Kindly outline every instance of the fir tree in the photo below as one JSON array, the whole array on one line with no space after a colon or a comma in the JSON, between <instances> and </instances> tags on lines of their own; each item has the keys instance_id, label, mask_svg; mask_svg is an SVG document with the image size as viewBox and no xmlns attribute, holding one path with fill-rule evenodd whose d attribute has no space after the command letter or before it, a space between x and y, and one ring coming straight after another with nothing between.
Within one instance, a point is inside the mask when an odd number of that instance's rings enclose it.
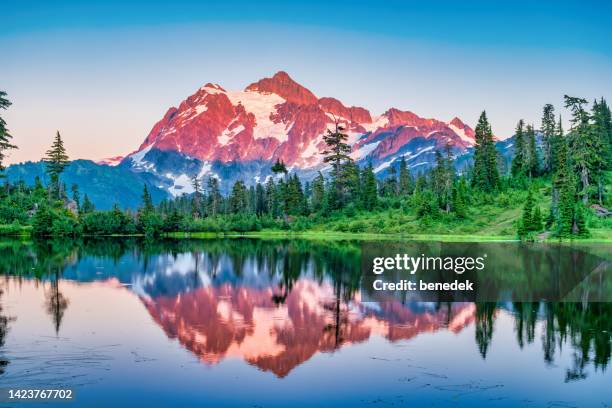
<instances>
[{"instance_id":1,"label":"fir tree","mask_svg":"<svg viewBox=\"0 0 612 408\"><path fill-rule=\"evenodd\" d=\"M323 208L323 204L325 195L325 181L323 176L320 171L317 176L312 183L312 189L311 204L313 212L318 212Z\"/></svg>"},{"instance_id":2,"label":"fir tree","mask_svg":"<svg viewBox=\"0 0 612 408\"><path fill-rule=\"evenodd\" d=\"M192 198L192 214L194 218L199 218L202 214L201 215L202 201L202 191L200 182L196 175L194 175L191 180L192 188L193 186L194 192Z\"/></svg>"},{"instance_id":3,"label":"fir tree","mask_svg":"<svg viewBox=\"0 0 612 408\"><path fill-rule=\"evenodd\" d=\"M92 212L96 209L95 208L93 204L90 200L87 194L85 194L83 199L83 203L81 207L81 213L83 214L87 214Z\"/></svg>"},{"instance_id":4,"label":"fir tree","mask_svg":"<svg viewBox=\"0 0 612 408\"><path fill-rule=\"evenodd\" d=\"M50 149L46 153L47 156L42 160L46 163L46 171L50 178L52 187L57 198L59 198L61 189L60 176L69 163L69 158L67 154L59 131L57 131L54 141Z\"/></svg>"},{"instance_id":5,"label":"fir tree","mask_svg":"<svg viewBox=\"0 0 612 408\"><path fill-rule=\"evenodd\" d=\"M518 235L522 238L526 236L532 229L533 221L532 217L534 208L534 202L533 195L531 189L529 189L526 200L524 205L521 219L519 222L519 226Z\"/></svg>"},{"instance_id":6,"label":"fir tree","mask_svg":"<svg viewBox=\"0 0 612 408\"><path fill-rule=\"evenodd\" d=\"M524 129L524 120L520 119L515 130L514 143L514 156L512 161L511 170L511 174L516 177L524 173L525 166L525 152Z\"/></svg>"},{"instance_id":7,"label":"fir tree","mask_svg":"<svg viewBox=\"0 0 612 408\"><path fill-rule=\"evenodd\" d=\"M554 106L550 104L546 104L543 109L542 126L541 124L542 138L543 162L543 169L545 173L551 173L554 161L553 157L554 153L556 128L556 123L554 110Z\"/></svg>"},{"instance_id":8,"label":"fir tree","mask_svg":"<svg viewBox=\"0 0 612 408\"><path fill-rule=\"evenodd\" d=\"M592 127L592 135L595 145L601 147L601 151L600 155L601 159L594 163L594 170L597 183L597 198L600 205L603 205L605 192L604 188L605 184L605 170L612 168L612 156L610 152L612 135L612 119L610 110L605 100L602 97L600 101L595 100L593 104L592 112L591 116L593 120Z\"/></svg>"},{"instance_id":9,"label":"fir tree","mask_svg":"<svg viewBox=\"0 0 612 408\"><path fill-rule=\"evenodd\" d=\"M144 213L151 213L154 211L154 207L150 193L146 184L144 184L142 196L142 209Z\"/></svg>"},{"instance_id":10,"label":"fir tree","mask_svg":"<svg viewBox=\"0 0 612 408\"><path fill-rule=\"evenodd\" d=\"M495 191L499 186L499 175L497 167L497 154L494 143L492 131L484 110L480 117L477 125L475 129L475 147L474 160L473 177L472 182L473 186L483 191Z\"/></svg>"},{"instance_id":11,"label":"fir tree","mask_svg":"<svg viewBox=\"0 0 612 408\"><path fill-rule=\"evenodd\" d=\"M277 159L274 165L272 166L271 171L275 174L280 174L287 175L288 171L286 166L284 162L282 160L278 159Z\"/></svg>"},{"instance_id":12,"label":"fir tree","mask_svg":"<svg viewBox=\"0 0 612 408\"><path fill-rule=\"evenodd\" d=\"M400 160L399 169L399 193L401 196L405 196L411 193L412 189L412 183L413 185L412 177L408 168L405 156L402 156Z\"/></svg>"},{"instance_id":13,"label":"fir tree","mask_svg":"<svg viewBox=\"0 0 612 408\"><path fill-rule=\"evenodd\" d=\"M541 211L539 205L536 204L532 215L531 220L530 230L537 232L541 231L543 227L542 226L542 216Z\"/></svg>"},{"instance_id":14,"label":"fir tree","mask_svg":"<svg viewBox=\"0 0 612 408\"><path fill-rule=\"evenodd\" d=\"M362 173L362 204L363 208L369 211L373 210L376 206L378 197L377 190L377 185L376 178L374 174L372 166L370 162L364 169Z\"/></svg>"},{"instance_id":15,"label":"fir tree","mask_svg":"<svg viewBox=\"0 0 612 408\"><path fill-rule=\"evenodd\" d=\"M535 131L533 125L527 125L525 133L525 167L527 174L530 178L535 177L538 173L538 160L537 155L535 135Z\"/></svg>"},{"instance_id":16,"label":"fir tree","mask_svg":"<svg viewBox=\"0 0 612 408\"><path fill-rule=\"evenodd\" d=\"M209 177L207 184L207 199L208 197L207 206L207 213L212 216L216 216L222 212L223 197L222 197L220 192L218 179L214 177Z\"/></svg>"},{"instance_id":17,"label":"fir tree","mask_svg":"<svg viewBox=\"0 0 612 408\"><path fill-rule=\"evenodd\" d=\"M261 183L257 183L255 190L255 213L260 216L268 212L266 197L266 192L264 188Z\"/></svg>"},{"instance_id":18,"label":"fir tree","mask_svg":"<svg viewBox=\"0 0 612 408\"><path fill-rule=\"evenodd\" d=\"M323 163L331 163L332 167L332 179L335 192L335 201L337 201L337 206L342 206L344 202L344 194L347 183L345 175L345 165L353 162L349 155L351 148L346 142L348 138L347 134L343 133L344 129L336 120L334 132L327 128L327 133L323 137L328 148L321 153L324 155Z\"/></svg>"},{"instance_id":19,"label":"fir tree","mask_svg":"<svg viewBox=\"0 0 612 408\"><path fill-rule=\"evenodd\" d=\"M557 129L557 151L556 156L557 160L557 164L553 178L553 198L551 211L555 220L556 228L556 232L559 237L567 237L571 235L574 221L574 213L576 197L575 186L575 179L570 162L570 158L567 140L563 135L563 131L560 118Z\"/></svg>"},{"instance_id":20,"label":"fir tree","mask_svg":"<svg viewBox=\"0 0 612 408\"><path fill-rule=\"evenodd\" d=\"M80 195L78 187L78 185L73 183L71 187L72 197L72 199L75 203L78 211L79 210L80 212Z\"/></svg>"},{"instance_id":21,"label":"fir tree","mask_svg":"<svg viewBox=\"0 0 612 408\"><path fill-rule=\"evenodd\" d=\"M245 186L243 182L239 180L234 183L229 199L229 211L235 214L245 212L248 208L247 195L247 191Z\"/></svg>"},{"instance_id":22,"label":"fir tree","mask_svg":"<svg viewBox=\"0 0 612 408\"><path fill-rule=\"evenodd\" d=\"M4 170L3 162L6 156L5 150L18 148L16 146L10 143L12 138L12 136L7 129L5 120L0 116L0 171ZM0 91L0 109L6 110L12 104L6 97L6 92Z\"/></svg>"},{"instance_id":23,"label":"fir tree","mask_svg":"<svg viewBox=\"0 0 612 408\"><path fill-rule=\"evenodd\" d=\"M586 99L573 97L565 95L565 107L570 109L572 113L570 135L570 147L571 159L574 166L574 170L579 176L581 188L579 193L582 197L584 203L587 203L591 194L591 188L594 178L601 167L602 155L602 148L600 139L596 136L589 122L590 118L584 107L587 103Z\"/></svg>"}]
</instances>

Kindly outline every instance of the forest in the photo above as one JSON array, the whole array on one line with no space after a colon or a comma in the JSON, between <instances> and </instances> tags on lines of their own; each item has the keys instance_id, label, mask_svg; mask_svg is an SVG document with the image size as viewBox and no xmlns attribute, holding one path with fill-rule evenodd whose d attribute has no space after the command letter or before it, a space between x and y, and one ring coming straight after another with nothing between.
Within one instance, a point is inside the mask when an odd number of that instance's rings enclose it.
<instances>
[{"instance_id":1,"label":"forest","mask_svg":"<svg viewBox=\"0 0 612 408\"><path fill-rule=\"evenodd\" d=\"M565 95L564 106L571 114L569 130L563 129L561 118L550 104L543 106L540 127L518 120L513 141L514 156L510 165L505 167L495 147L496 139L484 110L476 124L473 162L467 170L457 173L452 149L447 146L436 151L436 165L426 172L412 173L403 157L382 180L376 176L371 164L360 168L351 158L347 135L338 123L323 136L327 148L322 153L326 168L310 181L302 180L279 160L270 168L275 176L251 186L237 181L228 195L222 195L217 178L192 179L193 193L154 204L147 187L143 184L142 201L137 210L124 210L117 206L107 211L97 210L86 194L81 196L78 185L67 186L62 181L62 173L70 163L61 135L58 130L44 159L49 182L45 186L39 178L33 185L5 180L0 192L0 235L64 236L97 235L143 235L150 238L165 235L239 233L313 233L392 234L413 236L475 236L524 240L583 239L610 240L612 228L610 216L612 167L612 114L605 99L594 100L590 105L586 99ZM16 148L6 122L0 115L0 172L8 150ZM0 92L0 109L8 109L11 104L5 92Z\"/></svg>"}]
</instances>

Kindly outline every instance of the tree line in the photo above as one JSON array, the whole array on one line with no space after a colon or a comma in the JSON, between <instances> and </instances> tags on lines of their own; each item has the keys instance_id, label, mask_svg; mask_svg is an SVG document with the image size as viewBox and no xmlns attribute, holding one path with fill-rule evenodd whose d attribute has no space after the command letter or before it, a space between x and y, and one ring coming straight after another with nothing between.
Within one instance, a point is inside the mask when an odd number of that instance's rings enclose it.
<instances>
[{"instance_id":1,"label":"tree line","mask_svg":"<svg viewBox=\"0 0 612 408\"><path fill-rule=\"evenodd\" d=\"M566 133L551 104L544 105L540 129L519 119L513 141L514 156L507 171L495 146L496 142L486 113L482 112L475 128L475 142L472 165L458 173L455 167L455 156L450 145L435 150L435 164L430 170L413 174L404 156L388 168L386 178L377 177L371 162L361 167L351 158L346 131L339 122L323 136L327 147L322 153L327 170L309 181L303 181L279 159L271 168L273 175L264 182L248 186L242 181L235 182L228 194L222 194L218 178L212 177L206 179L192 178L193 193L154 204L147 186L143 185L142 204L136 211L123 210L115 206L111 211L97 211L87 195L81 196L78 186L66 187L61 181L61 175L70 162L61 136L58 131L44 159L50 182L45 187L38 178L33 187L21 182L5 183L0 202L0 223L15 225L32 225L32 232L37 235L122 234L141 234L152 236L179 231L253 231L266 228L302 231L329 217L351 217L356 213L378 213L393 207L412 214L425 226L437 220L477 223L479 206L485 203L520 199L523 209L521 217L516 223L516 232L521 238L529 239L546 230L549 234L563 238L588 235L586 216L590 204L604 206L607 202L606 179L611 169L612 121L609 107L603 98L594 101L589 112L586 99L565 96L565 107L571 112L570 127ZM5 122L0 116L0 169L6 150L15 148ZM548 182L550 186L550 208L541 209L545 194L540 191ZM7 109L10 105L5 93L0 93L0 108Z\"/></svg>"}]
</instances>

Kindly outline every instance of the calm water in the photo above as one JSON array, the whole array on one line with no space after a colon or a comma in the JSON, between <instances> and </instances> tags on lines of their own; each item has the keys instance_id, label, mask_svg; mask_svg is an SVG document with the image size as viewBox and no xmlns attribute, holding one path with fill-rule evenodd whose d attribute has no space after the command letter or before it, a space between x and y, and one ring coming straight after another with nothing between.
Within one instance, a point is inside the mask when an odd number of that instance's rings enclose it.
<instances>
[{"instance_id":1,"label":"calm water","mask_svg":"<svg viewBox=\"0 0 612 408\"><path fill-rule=\"evenodd\" d=\"M74 387L77 400L61 406L242 406L265 407L307 406L604 407L612 406L611 343L612 303L606 302L612 292L610 269L611 246L599 245L574 247L550 245L526 246L515 243L458 244L409 243L410 250L432 253L487 253L490 260L488 270L498 302L421 301L400 296L376 297L364 283L360 265L365 243L233 239L229 240L177 241L149 244L135 240L24 243L0 241L0 387ZM550 282L566 281L566 276L574 276L572 287L562 289L562 302L547 302ZM526 293L532 294L533 302L519 302Z\"/></svg>"}]
</instances>

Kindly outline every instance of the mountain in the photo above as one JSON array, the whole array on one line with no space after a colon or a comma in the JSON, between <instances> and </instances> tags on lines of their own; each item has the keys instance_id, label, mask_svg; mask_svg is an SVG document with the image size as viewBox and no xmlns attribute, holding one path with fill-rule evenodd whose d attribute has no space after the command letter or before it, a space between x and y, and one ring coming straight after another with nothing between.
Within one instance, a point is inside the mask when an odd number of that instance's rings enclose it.
<instances>
[{"instance_id":1,"label":"mountain","mask_svg":"<svg viewBox=\"0 0 612 408\"><path fill-rule=\"evenodd\" d=\"M97 209L111 209L114 204L118 204L122 208L136 208L141 204L143 185L147 184L154 202L158 202L162 199L168 197L168 192L156 186L150 175L135 173L124 167L114 167L106 165L101 165L89 160L73 160L65 170L61 177L62 182L70 189L72 184L77 184L82 198L86 193ZM26 162L20 164L12 165L7 168L5 173L7 178L12 182L23 181L29 185L34 185L36 177L40 178L43 183L47 185L48 177L45 171L45 165L41 162Z\"/></svg>"},{"instance_id":2,"label":"mountain","mask_svg":"<svg viewBox=\"0 0 612 408\"><path fill-rule=\"evenodd\" d=\"M435 119L423 118L412 112L391 108L379 116L374 116L365 108L345 105L337 99L330 97L319 97L281 71L272 76L250 84L242 91L229 91L217 84L208 83L175 107L169 108L161 120L157 122L138 149L124 158L119 165L137 172L148 172L159 178L159 186L174 196L192 192L190 178L219 177L223 191L228 191L235 180L242 179L248 184L262 182L271 174L269 168L274 161L283 160L291 170L307 178L324 168L321 153L326 147L323 136L328 129L333 129L336 122L345 128L352 150L352 157L359 163L372 163L378 173L390 167L399 157L404 156L412 168L426 169L433 164L435 151L449 145L456 156L464 155L474 143L474 131L457 117L447 122Z\"/></svg>"},{"instance_id":3,"label":"mountain","mask_svg":"<svg viewBox=\"0 0 612 408\"><path fill-rule=\"evenodd\" d=\"M397 168L401 156L405 158L413 173L428 170L435 162L435 151L450 146L459 171L471 162L475 131L456 116L447 122L431 118L423 118L412 112L391 108L376 117L363 107L347 106L334 97L319 97L282 71L250 84L243 91L229 91L217 84L207 83L175 107L171 107L153 127L137 150L127 155L108 158L96 162L76 160L61 177L68 186L76 182L99 208L110 208L115 202L124 207L133 208L139 204L143 183L148 185L155 201L192 193L192 178L196 177L204 183L210 177L219 178L222 192L227 193L235 181L242 180L248 185L264 181L271 176L271 166L277 160L283 160L291 171L307 180L312 178L320 171L326 172L330 167L324 165L322 152L326 147L322 136L337 123L345 129L352 150L351 156L360 165L371 163L379 177L385 177L391 167ZM23 180L30 184L38 174L44 181L44 166L40 163L22 163L8 167L7 175L11 181ZM503 157L509 153L508 140L497 142Z\"/></svg>"}]
</instances>

